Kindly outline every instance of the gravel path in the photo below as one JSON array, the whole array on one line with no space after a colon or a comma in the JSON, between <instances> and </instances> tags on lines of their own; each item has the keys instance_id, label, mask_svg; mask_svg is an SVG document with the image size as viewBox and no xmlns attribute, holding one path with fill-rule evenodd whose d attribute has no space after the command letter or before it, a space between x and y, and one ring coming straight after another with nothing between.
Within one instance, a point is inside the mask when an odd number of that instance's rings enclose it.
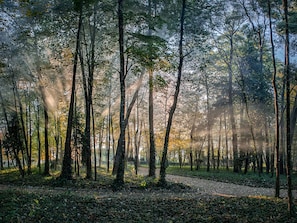
<instances>
[{"instance_id":1,"label":"gravel path","mask_svg":"<svg viewBox=\"0 0 297 223\"><path fill-rule=\"evenodd\" d=\"M268 196L273 197L275 192L274 188L253 187L228 183L220 182L209 180L192 177L187 177L167 174L166 179L171 182L180 183L187 185L191 187L199 193L202 194L214 195L230 197L240 197L247 196L251 197L260 196ZM280 197L284 198L287 197L287 190L280 190ZM147 168L140 168L140 175L147 175ZM297 191L293 191L294 198L297 198Z\"/></svg>"}]
</instances>

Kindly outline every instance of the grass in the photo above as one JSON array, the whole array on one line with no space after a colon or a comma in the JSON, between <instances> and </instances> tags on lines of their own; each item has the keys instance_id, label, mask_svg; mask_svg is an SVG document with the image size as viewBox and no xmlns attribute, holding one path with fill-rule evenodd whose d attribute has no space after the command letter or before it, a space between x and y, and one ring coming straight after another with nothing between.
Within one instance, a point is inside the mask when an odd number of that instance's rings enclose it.
<instances>
[{"instance_id":1,"label":"grass","mask_svg":"<svg viewBox=\"0 0 297 223\"><path fill-rule=\"evenodd\" d=\"M132 171L128 171L125 177L126 187L121 191L113 192L111 187L114 177L103 170L99 170L97 181L87 180L82 177L77 177L71 181L61 182L57 180L59 172L52 172L52 176L44 176L38 173L37 169L33 169L32 175L26 175L24 179L20 178L17 169L0 170L0 184L13 186L0 189L0 222L42 222L118 222L164 222L168 223L177 222L269 222L277 222L292 223L297 222L296 218L289 218L286 211L287 207L286 200L263 197L254 197L234 198L200 195L194 192L189 188L176 184L169 184L168 188L158 188L156 179L134 175ZM222 171L208 173L204 170L191 172L188 168L181 169L174 167L170 167L167 172L211 179L230 181L240 181L241 175ZM244 177L252 181L253 175L249 175Z\"/></svg>"},{"instance_id":2,"label":"grass","mask_svg":"<svg viewBox=\"0 0 297 223\"><path fill-rule=\"evenodd\" d=\"M14 168L9 169L0 170L0 184L7 184L16 186L20 186L55 187L59 187L85 189L99 189L112 190L112 186L115 176L112 176L111 173L107 173L105 169L97 169L97 180L89 179L91 180L84 179L85 175L83 170L81 176L74 175L72 180L62 180L58 178L60 173L59 171L52 171L50 176L45 176L38 172L38 168L32 168L32 174L27 175L23 178L21 178L18 170ZM128 166L125 176L125 185L123 189L128 190L159 190L158 179L154 179L149 177L141 176L137 176L133 173L134 171ZM177 190L187 188L183 185L177 184L169 184L167 189L173 189Z\"/></svg>"},{"instance_id":3,"label":"grass","mask_svg":"<svg viewBox=\"0 0 297 223\"><path fill-rule=\"evenodd\" d=\"M197 177L203 179L213 180L217 181L237 184L241 185L245 185L255 187L260 187L273 188L275 185L275 176L273 177L269 174L264 173L260 175L251 171L246 174L242 173L235 173L231 170L228 171L224 169L216 170L211 170L208 172L203 167L198 170L191 171L189 166L185 166L181 168L177 166L169 166L167 169L167 173L170 174L185 176L193 177ZM287 181L285 175L280 175L281 188L286 188ZM294 189L297 189L297 174L294 174L292 178L292 184Z\"/></svg>"}]
</instances>

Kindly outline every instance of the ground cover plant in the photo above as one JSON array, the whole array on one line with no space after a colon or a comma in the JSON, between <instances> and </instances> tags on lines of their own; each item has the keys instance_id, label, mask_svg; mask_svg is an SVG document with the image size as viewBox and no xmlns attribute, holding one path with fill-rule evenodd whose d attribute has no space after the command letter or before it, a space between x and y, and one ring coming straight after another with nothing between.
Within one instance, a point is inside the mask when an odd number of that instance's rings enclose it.
<instances>
[{"instance_id":1,"label":"ground cover plant","mask_svg":"<svg viewBox=\"0 0 297 223\"><path fill-rule=\"evenodd\" d=\"M177 166L169 166L166 173L171 174L185 176L193 177L197 177L203 179L213 180L221 182L232 183L241 185L245 185L255 187L259 187L274 188L275 184L275 177L270 174L263 173L259 175L260 174L250 171L246 174L242 173L235 173L231 170L222 169L218 170L212 171L207 172L205 167L202 167L198 170L193 170L192 172L189 166L184 166L181 168ZM286 188L287 180L285 175L281 175L280 180L281 188ZM292 183L293 189L297 189L297 180L296 173L294 173L292 179Z\"/></svg>"},{"instance_id":2,"label":"ground cover plant","mask_svg":"<svg viewBox=\"0 0 297 223\"><path fill-rule=\"evenodd\" d=\"M35 192L27 192L18 189L14 190L0 190L0 204L1 208L0 221L3 222L296 222L296 220L288 218L285 211L286 207L286 202L282 200L263 198L234 198L203 196L192 196L188 194L184 194L148 193L136 193L124 194L122 193L97 195L96 189L82 196L81 191L72 192L66 191L55 193L51 191Z\"/></svg>"},{"instance_id":3,"label":"ground cover plant","mask_svg":"<svg viewBox=\"0 0 297 223\"><path fill-rule=\"evenodd\" d=\"M286 211L286 200L264 197L227 197L202 194L186 186L168 182L168 188L159 188L156 180L142 176L135 176L132 172L128 172L125 177L126 181L125 187L115 192L111 186L114 177L101 170L97 181L87 180L81 177L68 181L59 181L55 172L50 176L42 176L34 169L32 175L19 178L17 170L11 170L0 171L0 222L296 222L295 218L289 218Z\"/></svg>"}]
</instances>

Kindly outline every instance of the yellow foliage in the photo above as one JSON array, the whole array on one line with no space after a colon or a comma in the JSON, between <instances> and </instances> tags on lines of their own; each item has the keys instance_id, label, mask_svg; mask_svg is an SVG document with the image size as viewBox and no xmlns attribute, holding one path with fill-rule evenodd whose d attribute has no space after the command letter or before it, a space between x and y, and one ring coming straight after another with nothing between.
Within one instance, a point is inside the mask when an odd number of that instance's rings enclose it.
<instances>
[{"instance_id":1,"label":"yellow foliage","mask_svg":"<svg viewBox=\"0 0 297 223\"><path fill-rule=\"evenodd\" d=\"M169 142L168 151L175 151L179 149L181 149L185 150L189 148L190 148L190 137L183 136L180 132L175 130L176 129L172 129L170 135ZM165 130L164 132L157 134L156 135L155 139L155 143L157 150L163 150L165 134Z\"/></svg>"},{"instance_id":2,"label":"yellow foliage","mask_svg":"<svg viewBox=\"0 0 297 223\"><path fill-rule=\"evenodd\" d=\"M61 55L63 59L64 60L69 61L67 60L72 60L73 58L73 54L70 48L64 48L62 51Z\"/></svg>"}]
</instances>

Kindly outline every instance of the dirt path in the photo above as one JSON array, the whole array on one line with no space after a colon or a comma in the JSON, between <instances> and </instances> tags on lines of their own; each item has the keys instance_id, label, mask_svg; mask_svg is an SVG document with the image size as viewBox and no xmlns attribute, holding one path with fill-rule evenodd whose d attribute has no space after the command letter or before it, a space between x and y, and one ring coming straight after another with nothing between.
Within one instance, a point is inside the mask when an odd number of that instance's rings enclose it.
<instances>
[{"instance_id":1,"label":"dirt path","mask_svg":"<svg viewBox=\"0 0 297 223\"><path fill-rule=\"evenodd\" d=\"M192 188L191 192L183 193L179 195L172 193L166 193L166 196L170 197L171 196L207 196L212 195L216 196L237 197L242 197L247 196L251 197L260 196L265 196L274 197L274 188L250 187L251 186L238 185L231 183L227 183L208 180L191 177L187 177L167 174L166 179L171 182L184 184ZM109 190L101 190L79 189L76 190L64 188L30 187L32 186L16 186L10 185L0 184L0 190L5 190L9 189L16 190L21 190L29 192L42 193L48 193L52 194L57 193L68 193L85 196L94 196L102 198L110 198L119 196L123 197L127 196L131 196L131 194L140 194L136 197L143 196L151 196L147 195L141 191L137 191L124 193L121 191L117 192L113 192ZM148 168L139 168L139 175L148 175ZM280 197L284 198L287 197L287 190L280 190ZM293 195L296 200L297 197L297 191L293 191ZM156 195L164 193L164 191L155 192Z\"/></svg>"},{"instance_id":2,"label":"dirt path","mask_svg":"<svg viewBox=\"0 0 297 223\"><path fill-rule=\"evenodd\" d=\"M168 175L167 173L166 178L169 182L182 183L191 187L199 193L202 194L214 195L232 197L239 197L248 196L252 197L259 196L268 196L273 197L275 192L274 188L250 187L251 186L238 185L231 183L227 183L214 181L191 177L187 177L174 175ZM280 190L280 197L284 198L287 197L287 190ZM147 168L140 168L140 175L147 175ZM294 198L297 198L297 191L293 191Z\"/></svg>"}]
</instances>

